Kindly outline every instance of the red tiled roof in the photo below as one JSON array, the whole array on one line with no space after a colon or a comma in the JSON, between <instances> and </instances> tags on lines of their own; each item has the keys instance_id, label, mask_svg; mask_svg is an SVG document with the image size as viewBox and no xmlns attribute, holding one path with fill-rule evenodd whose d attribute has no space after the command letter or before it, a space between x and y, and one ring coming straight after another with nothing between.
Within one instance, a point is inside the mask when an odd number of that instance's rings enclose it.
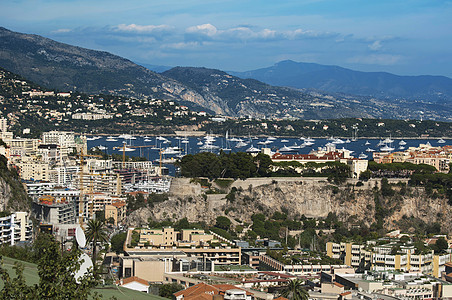
<instances>
[{"instance_id":1,"label":"red tiled roof","mask_svg":"<svg viewBox=\"0 0 452 300\"><path fill-rule=\"evenodd\" d=\"M342 285L336 282L334 282L334 286L335 285L341 288L345 286L343 285Z\"/></svg>"},{"instance_id":2,"label":"red tiled roof","mask_svg":"<svg viewBox=\"0 0 452 300\"><path fill-rule=\"evenodd\" d=\"M279 273L275 272L263 271L264 272L259 272L259 273L271 276L285 278L293 278L296 277L291 275Z\"/></svg>"},{"instance_id":3,"label":"red tiled roof","mask_svg":"<svg viewBox=\"0 0 452 300\"><path fill-rule=\"evenodd\" d=\"M116 283L116 284L120 285L124 285L133 282L137 282L148 286L149 284L149 282L136 276L131 277L125 278L121 280L117 280ZM122 280L122 284L121 282Z\"/></svg>"},{"instance_id":4,"label":"red tiled roof","mask_svg":"<svg viewBox=\"0 0 452 300\"><path fill-rule=\"evenodd\" d=\"M345 296L351 294L351 292L349 291L346 292L342 293L341 292L340 296Z\"/></svg>"},{"instance_id":5,"label":"red tiled roof","mask_svg":"<svg viewBox=\"0 0 452 300\"><path fill-rule=\"evenodd\" d=\"M220 290L222 292L226 292L228 290L233 289L237 289L246 291L246 295L250 296L254 295L254 294L241 288L239 288L233 285L229 284L214 284L216 285L212 285Z\"/></svg>"},{"instance_id":6,"label":"red tiled roof","mask_svg":"<svg viewBox=\"0 0 452 300\"><path fill-rule=\"evenodd\" d=\"M202 282L198 284L190 287L184 290L177 292L173 294L176 298L177 297L181 295L184 295L184 299L188 297L194 296L197 295L206 294L206 292L213 292L213 294L219 294L220 289L211 285Z\"/></svg>"}]
</instances>

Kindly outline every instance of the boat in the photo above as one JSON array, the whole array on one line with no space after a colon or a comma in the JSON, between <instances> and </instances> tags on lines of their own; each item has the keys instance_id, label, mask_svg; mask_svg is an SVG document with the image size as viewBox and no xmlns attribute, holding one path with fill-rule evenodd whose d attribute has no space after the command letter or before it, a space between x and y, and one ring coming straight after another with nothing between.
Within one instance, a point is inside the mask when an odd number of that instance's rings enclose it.
<instances>
[{"instance_id":1,"label":"boat","mask_svg":"<svg viewBox=\"0 0 452 300\"><path fill-rule=\"evenodd\" d=\"M87 137L86 140L89 141L93 141L97 139L96 137Z\"/></svg>"},{"instance_id":2,"label":"boat","mask_svg":"<svg viewBox=\"0 0 452 300\"><path fill-rule=\"evenodd\" d=\"M311 138L304 138L304 141L307 142L315 142L315 140Z\"/></svg>"},{"instance_id":3,"label":"boat","mask_svg":"<svg viewBox=\"0 0 452 300\"><path fill-rule=\"evenodd\" d=\"M197 142L198 147L199 146L202 146L204 144L202 143L204 142L201 141Z\"/></svg>"},{"instance_id":4,"label":"boat","mask_svg":"<svg viewBox=\"0 0 452 300\"><path fill-rule=\"evenodd\" d=\"M288 147L284 145L283 147L279 149L279 152L292 152L295 150L292 148Z\"/></svg>"},{"instance_id":5,"label":"boat","mask_svg":"<svg viewBox=\"0 0 452 300\"><path fill-rule=\"evenodd\" d=\"M308 141L305 140L302 145L304 147L309 147L313 145L315 143Z\"/></svg>"},{"instance_id":6,"label":"boat","mask_svg":"<svg viewBox=\"0 0 452 300\"><path fill-rule=\"evenodd\" d=\"M207 150L209 151L218 149L221 147L212 144L210 143L206 143L198 148L201 150Z\"/></svg>"},{"instance_id":7,"label":"boat","mask_svg":"<svg viewBox=\"0 0 452 300\"><path fill-rule=\"evenodd\" d=\"M242 141L239 141L235 146L235 148L241 148L248 145L248 144Z\"/></svg>"},{"instance_id":8,"label":"boat","mask_svg":"<svg viewBox=\"0 0 452 300\"><path fill-rule=\"evenodd\" d=\"M389 144L394 142L395 141L390 138L387 138L383 141L385 144Z\"/></svg>"},{"instance_id":9,"label":"boat","mask_svg":"<svg viewBox=\"0 0 452 300\"><path fill-rule=\"evenodd\" d=\"M118 140L112 137L108 137L106 140L108 142L115 142Z\"/></svg>"},{"instance_id":10,"label":"boat","mask_svg":"<svg viewBox=\"0 0 452 300\"><path fill-rule=\"evenodd\" d=\"M189 142L189 140L182 140L181 143L186 144L190 143Z\"/></svg>"},{"instance_id":11,"label":"boat","mask_svg":"<svg viewBox=\"0 0 452 300\"><path fill-rule=\"evenodd\" d=\"M403 146L399 146L398 149L400 150L404 150L406 148Z\"/></svg>"},{"instance_id":12,"label":"boat","mask_svg":"<svg viewBox=\"0 0 452 300\"><path fill-rule=\"evenodd\" d=\"M252 145L252 146L245 150L245 152L250 153L260 153L261 151L261 150L257 148Z\"/></svg>"},{"instance_id":13,"label":"boat","mask_svg":"<svg viewBox=\"0 0 452 300\"><path fill-rule=\"evenodd\" d=\"M282 143L287 143L290 141L286 139L282 139L281 142Z\"/></svg>"},{"instance_id":14,"label":"boat","mask_svg":"<svg viewBox=\"0 0 452 300\"><path fill-rule=\"evenodd\" d=\"M136 150L137 149L129 148L126 147L122 149L123 151L127 152L131 152Z\"/></svg>"},{"instance_id":15,"label":"boat","mask_svg":"<svg viewBox=\"0 0 452 300\"><path fill-rule=\"evenodd\" d=\"M385 145L385 144L384 140L380 140L378 144L377 143L377 147L380 147Z\"/></svg>"},{"instance_id":16,"label":"boat","mask_svg":"<svg viewBox=\"0 0 452 300\"><path fill-rule=\"evenodd\" d=\"M344 142L347 143L351 143L350 139L348 139Z\"/></svg>"},{"instance_id":17,"label":"boat","mask_svg":"<svg viewBox=\"0 0 452 300\"><path fill-rule=\"evenodd\" d=\"M290 147L290 148L295 149L301 149L305 147L302 145L297 145L297 143L295 143L291 146Z\"/></svg>"},{"instance_id":18,"label":"boat","mask_svg":"<svg viewBox=\"0 0 452 300\"><path fill-rule=\"evenodd\" d=\"M400 146L403 146L407 144L404 140L400 140L399 143Z\"/></svg>"},{"instance_id":19,"label":"boat","mask_svg":"<svg viewBox=\"0 0 452 300\"><path fill-rule=\"evenodd\" d=\"M162 154L165 155L176 155L181 153L181 150L179 148L175 147L170 147L162 149Z\"/></svg>"},{"instance_id":20,"label":"boat","mask_svg":"<svg viewBox=\"0 0 452 300\"><path fill-rule=\"evenodd\" d=\"M337 138L331 143L336 144L343 144L346 142L342 140L338 138Z\"/></svg>"},{"instance_id":21,"label":"boat","mask_svg":"<svg viewBox=\"0 0 452 300\"><path fill-rule=\"evenodd\" d=\"M367 141L366 140L365 145L370 145L370 143L371 142Z\"/></svg>"},{"instance_id":22,"label":"boat","mask_svg":"<svg viewBox=\"0 0 452 300\"><path fill-rule=\"evenodd\" d=\"M365 153L360 153L358 157L360 159L364 159L368 158L368 155L364 154Z\"/></svg>"},{"instance_id":23,"label":"boat","mask_svg":"<svg viewBox=\"0 0 452 300\"><path fill-rule=\"evenodd\" d=\"M369 148L368 148L364 151L369 152L373 152L376 150Z\"/></svg>"},{"instance_id":24,"label":"boat","mask_svg":"<svg viewBox=\"0 0 452 300\"><path fill-rule=\"evenodd\" d=\"M445 143L447 142L445 140L441 138L441 139L436 142L442 144Z\"/></svg>"},{"instance_id":25,"label":"boat","mask_svg":"<svg viewBox=\"0 0 452 300\"><path fill-rule=\"evenodd\" d=\"M144 139L144 142L151 142L153 140L149 139Z\"/></svg>"},{"instance_id":26,"label":"boat","mask_svg":"<svg viewBox=\"0 0 452 300\"><path fill-rule=\"evenodd\" d=\"M387 145L386 145L382 147L381 146L380 151L385 152L389 152L394 150L396 149Z\"/></svg>"}]
</instances>

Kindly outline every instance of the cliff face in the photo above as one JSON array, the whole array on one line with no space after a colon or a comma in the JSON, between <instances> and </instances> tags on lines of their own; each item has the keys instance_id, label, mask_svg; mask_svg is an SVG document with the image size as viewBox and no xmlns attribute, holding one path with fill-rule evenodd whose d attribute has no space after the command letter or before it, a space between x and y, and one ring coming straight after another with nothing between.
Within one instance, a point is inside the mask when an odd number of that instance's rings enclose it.
<instances>
[{"instance_id":1,"label":"cliff face","mask_svg":"<svg viewBox=\"0 0 452 300\"><path fill-rule=\"evenodd\" d=\"M282 211L295 218L304 215L308 217L325 218L330 212L336 214L340 220L352 224L364 223L368 226L377 221L379 212L382 217L383 225L387 230L399 228L404 220L415 219L430 224L437 222L441 224L442 230L451 233L452 229L450 222L444 222L452 217L452 213L446 199L442 198L433 199L428 197L422 188L393 186L394 196L381 196L379 180L371 180L360 187L356 187L356 181L340 186L335 186L322 179L297 179L281 178L273 179L261 178L234 182L229 189L236 187L234 197L225 198L226 194L203 195L199 185L191 183L186 179L174 179L170 198L167 202L160 203L152 208L143 209L132 214L129 218L130 225L146 224L150 215L155 220L163 220L169 218L175 220L186 217L190 221L204 221L208 223L213 223L216 217L225 214L232 219L239 219L247 222L251 222L251 216L256 213L272 214L276 211Z\"/></svg>"},{"instance_id":2,"label":"cliff face","mask_svg":"<svg viewBox=\"0 0 452 300\"><path fill-rule=\"evenodd\" d=\"M0 211L7 211L11 212L18 211L25 211L30 212L30 205L31 203L24 188L17 175L14 171L9 170L6 166L6 158L0 155Z\"/></svg>"}]
</instances>

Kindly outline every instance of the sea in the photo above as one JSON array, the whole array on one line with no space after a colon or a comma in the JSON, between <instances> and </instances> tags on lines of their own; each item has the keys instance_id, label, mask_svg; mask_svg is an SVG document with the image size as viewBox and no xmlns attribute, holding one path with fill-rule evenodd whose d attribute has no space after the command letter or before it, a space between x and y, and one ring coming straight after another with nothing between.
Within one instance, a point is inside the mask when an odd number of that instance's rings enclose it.
<instances>
[{"instance_id":1,"label":"sea","mask_svg":"<svg viewBox=\"0 0 452 300\"><path fill-rule=\"evenodd\" d=\"M378 151L386 145L394 151L402 151L411 147L417 147L421 144L429 143L434 146L452 145L452 139L404 139L386 138L386 144L383 139L368 139L364 138L354 140L343 138L327 138L310 139L306 138L244 137L227 138L223 136L188 137L170 136L137 136L125 135L123 136L87 136L88 149L96 148L108 154L116 153L123 154L123 147L126 147L125 155L134 157L140 156L159 164L160 152L162 152L162 162L164 166L168 167L170 175L175 175L175 168L173 164L179 158L187 154L194 154L204 151L219 153L221 149L226 152L238 152L257 151L263 148L269 148L274 152L278 151L293 154L307 154L314 150L325 147L329 143L334 143L337 149L346 149L352 151L351 156L372 160L372 150Z\"/></svg>"}]
</instances>

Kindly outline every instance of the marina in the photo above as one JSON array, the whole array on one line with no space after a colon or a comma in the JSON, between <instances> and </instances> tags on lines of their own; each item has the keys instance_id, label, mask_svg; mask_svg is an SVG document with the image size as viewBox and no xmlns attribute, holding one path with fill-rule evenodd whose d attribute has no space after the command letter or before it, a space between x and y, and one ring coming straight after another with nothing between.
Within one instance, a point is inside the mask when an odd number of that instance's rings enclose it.
<instances>
[{"instance_id":1,"label":"marina","mask_svg":"<svg viewBox=\"0 0 452 300\"><path fill-rule=\"evenodd\" d=\"M256 153L267 147L272 153L279 152L297 154L308 154L313 150L333 144L339 149L343 148L351 151L353 156L362 159L372 160L372 152L399 151L428 143L433 146L442 146L452 144L452 139L402 139L386 138L382 139L370 138L351 140L324 138L315 139L311 138L287 138L265 137L256 138L246 137L232 137L207 135L203 137L195 136L142 136L123 135L115 137L87 137L88 149L97 148L108 154L122 154L124 145L128 156L140 156L156 163L160 163L160 151L162 162L170 171L170 175L174 174L174 168L173 163L187 154L195 154L201 152L210 152L218 154L222 151L227 152L239 152Z\"/></svg>"}]
</instances>

